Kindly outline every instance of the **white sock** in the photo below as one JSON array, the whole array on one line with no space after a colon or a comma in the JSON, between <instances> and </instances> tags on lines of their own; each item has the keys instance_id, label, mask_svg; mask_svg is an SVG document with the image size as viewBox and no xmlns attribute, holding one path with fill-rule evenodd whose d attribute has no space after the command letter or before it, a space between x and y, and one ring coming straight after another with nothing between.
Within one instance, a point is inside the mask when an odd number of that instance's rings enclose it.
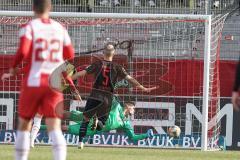
<instances>
[{"instance_id":1,"label":"white sock","mask_svg":"<svg viewBox=\"0 0 240 160\"><path fill-rule=\"evenodd\" d=\"M31 144L34 144L34 142L36 138L40 128L41 124L41 119L43 118L35 117L34 116L33 124L30 136L31 136Z\"/></svg>"},{"instance_id":2,"label":"white sock","mask_svg":"<svg viewBox=\"0 0 240 160\"><path fill-rule=\"evenodd\" d=\"M61 130L52 130L54 131L49 132L49 137L51 138L52 142L53 152L54 160L66 160L66 142L63 135Z\"/></svg>"},{"instance_id":3,"label":"white sock","mask_svg":"<svg viewBox=\"0 0 240 160\"><path fill-rule=\"evenodd\" d=\"M26 160L28 159L28 155L30 148L30 133L27 131L17 131L17 136L15 144L15 160Z\"/></svg>"}]
</instances>

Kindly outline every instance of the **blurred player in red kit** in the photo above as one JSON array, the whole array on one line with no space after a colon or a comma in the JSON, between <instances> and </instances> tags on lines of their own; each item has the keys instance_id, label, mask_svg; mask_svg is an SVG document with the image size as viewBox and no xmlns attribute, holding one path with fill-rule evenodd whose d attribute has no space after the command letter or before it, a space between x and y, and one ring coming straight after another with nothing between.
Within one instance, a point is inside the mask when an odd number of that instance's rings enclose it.
<instances>
[{"instance_id":1,"label":"blurred player in red kit","mask_svg":"<svg viewBox=\"0 0 240 160\"><path fill-rule=\"evenodd\" d=\"M40 108L44 117L46 117L46 122L48 129L49 136L52 140L54 160L66 160L66 143L61 130L61 120L56 116L55 109L56 105L63 101L63 94L51 89L49 85L49 77L53 71L67 59L70 59L74 57L74 51L67 30L59 23L49 18L49 13L51 9L51 0L33 0L33 10L35 14L35 18L20 29L20 40L19 47L16 54L14 62L8 73L2 74L2 80L5 80L17 74L17 67L23 60L27 60L29 62L29 66L27 72L23 81L21 90L18 110L19 116L16 142L15 147L15 160L27 160L30 147L30 138L31 120Z\"/></svg>"},{"instance_id":2,"label":"blurred player in red kit","mask_svg":"<svg viewBox=\"0 0 240 160\"><path fill-rule=\"evenodd\" d=\"M234 110L239 111L240 109L240 98L239 94L240 88L240 61L239 59L238 63L235 76L235 80L232 94L232 101Z\"/></svg>"}]
</instances>

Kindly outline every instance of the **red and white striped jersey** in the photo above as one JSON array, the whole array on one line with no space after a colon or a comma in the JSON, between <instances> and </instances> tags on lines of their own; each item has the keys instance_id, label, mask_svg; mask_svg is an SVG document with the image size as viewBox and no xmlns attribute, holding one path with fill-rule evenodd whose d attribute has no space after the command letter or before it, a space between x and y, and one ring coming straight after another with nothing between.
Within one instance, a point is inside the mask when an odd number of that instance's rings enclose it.
<instances>
[{"instance_id":1,"label":"red and white striped jersey","mask_svg":"<svg viewBox=\"0 0 240 160\"><path fill-rule=\"evenodd\" d=\"M25 82L25 86L33 87L48 86L48 78L51 73L59 66L63 63L65 59L69 59L74 57L74 53L70 38L66 29L59 23L51 19L42 19L38 18L31 21L20 29L20 45L18 50L16 56L13 67L15 67L24 59L29 59L29 68L27 72L27 76Z\"/></svg>"}]
</instances>

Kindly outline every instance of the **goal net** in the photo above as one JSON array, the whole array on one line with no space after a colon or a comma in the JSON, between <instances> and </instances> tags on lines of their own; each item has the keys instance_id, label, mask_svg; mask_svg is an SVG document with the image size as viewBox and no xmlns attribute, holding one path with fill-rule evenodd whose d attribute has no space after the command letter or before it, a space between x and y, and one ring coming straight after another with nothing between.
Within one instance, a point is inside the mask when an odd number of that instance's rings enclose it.
<instances>
[{"instance_id":1,"label":"goal net","mask_svg":"<svg viewBox=\"0 0 240 160\"><path fill-rule=\"evenodd\" d=\"M118 48L114 61L124 66L130 75L134 77L142 84L147 87L157 86L157 89L149 93L145 93L134 88L121 88L117 89L116 94L122 102L127 101L134 101L136 105L135 114L129 118L136 134L141 134L146 133L148 129L153 129L155 134L153 138L149 138L137 141L130 141L131 137L126 137L123 130L119 128L109 133L98 134L89 138L88 144L102 145L125 146L152 147L170 147L188 148L217 149L222 146L219 142L219 137L222 136L220 118L219 112L220 108L219 81L219 58L221 34L226 16L218 16L214 17L203 15L191 15L131 14L59 13L52 13L52 18L65 26L68 30L75 48L76 56L74 60L79 68L83 68L98 59L102 57L102 51L89 53L88 51L96 50L102 48L105 43L110 41L119 42L126 42L130 45L125 48ZM20 26L32 19L32 12L6 12L0 13L0 74L7 72L11 64L18 45L18 31ZM0 82L0 97L1 101L0 108L0 125L1 135L5 135L8 129L8 137L2 138L2 142L14 142L14 136L10 136L16 128L17 117L18 115L17 111L21 81L24 76L20 70L18 76L4 82ZM92 81L91 77L87 77L81 80L80 92L83 97L88 96L91 90ZM181 135L177 138L169 137L167 132L169 127L178 125L181 129ZM72 100L69 109L74 110L82 109L85 104ZM42 131L35 142L42 143L48 143L46 135ZM66 133L66 138L69 144L74 144L77 137ZM20 68L24 68L27 62L24 62ZM63 121L68 125L73 123L71 122Z\"/></svg>"}]
</instances>

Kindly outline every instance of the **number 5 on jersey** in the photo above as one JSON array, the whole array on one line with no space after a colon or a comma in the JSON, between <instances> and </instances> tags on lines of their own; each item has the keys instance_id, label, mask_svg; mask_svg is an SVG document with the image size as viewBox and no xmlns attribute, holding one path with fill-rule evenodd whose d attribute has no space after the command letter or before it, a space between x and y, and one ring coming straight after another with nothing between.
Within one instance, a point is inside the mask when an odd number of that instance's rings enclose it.
<instances>
[{"instance_id":1,"label":"number 5 on jersey","mask_svg":"<svg viewBox=\"0 0 240 160\"><path fill-rule=\"evenodd\" d=\"M102 82L104 86L108 86L109 82L110 77L109 79L110 68L108 67L103 67L102 74L104 78L104 81Z\"/></svg>"}]
</instances>

